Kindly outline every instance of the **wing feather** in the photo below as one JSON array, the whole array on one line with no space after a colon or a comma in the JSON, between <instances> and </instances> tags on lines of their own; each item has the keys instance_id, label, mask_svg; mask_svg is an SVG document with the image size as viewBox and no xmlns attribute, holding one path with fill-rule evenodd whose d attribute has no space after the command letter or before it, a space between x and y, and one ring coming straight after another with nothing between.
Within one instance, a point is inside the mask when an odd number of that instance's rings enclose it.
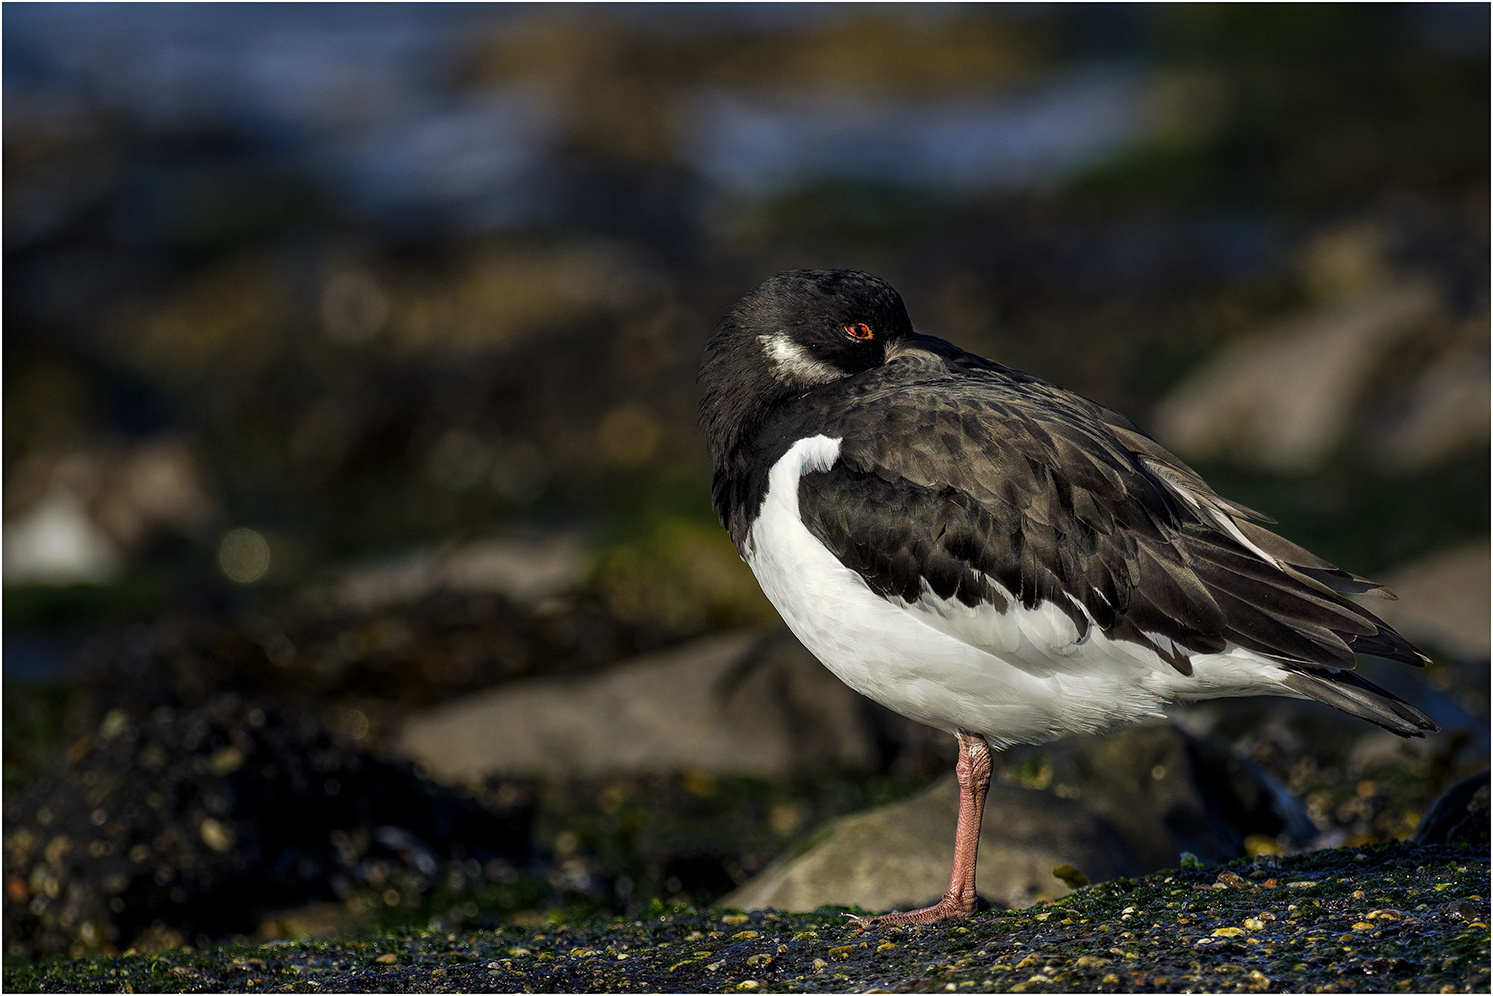
<instances>
[{"instance_id":1,"label":"wing feather","mask_svg":"<svg viewBox=\"0 0 1493 996\"><path fill-rule=\"evenodd\" d=\"M1396 632L1342 594L1379 588L1261 527L1266 516L1216 494L1198 474L1123 416L1033 378L1016 376L994 364L956 359L936 363L920 358L870 371L830 414L826 431L841 439L840 463L826 471L809 474L800 482L800 510L809 529L876 591L914 602L926 587L941 597L1006 609L993 581L1028 608L1051 602L1084 633L1092 620L1108 635L1158 649L1157 640L1170 641L1172 666L1190 674L1189 654L1220 652L1230 641L1278 660L1332 671L1353 667L1355 652L1372 652L1416 663L1425 659ZM950 381L947 366L959 364L962 376Z\"/></svg>"}]
</instances>

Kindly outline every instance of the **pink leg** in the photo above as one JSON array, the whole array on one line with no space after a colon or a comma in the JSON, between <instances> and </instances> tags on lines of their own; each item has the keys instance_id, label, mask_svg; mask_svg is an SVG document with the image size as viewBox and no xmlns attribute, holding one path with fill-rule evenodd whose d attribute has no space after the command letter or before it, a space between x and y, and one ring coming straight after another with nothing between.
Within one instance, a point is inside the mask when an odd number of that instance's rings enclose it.
<instances>
[{"instance_id":1,"label":"pink leg","mask_svg":"<svg viewBox=\"0 0 1493 996\"><path fill-rule=\"evenodd\" d=\"M957 736L960 752L956 767L956 775L960 790L960 797L953 864L949 886L938 903L925 908L870 917L851 917L862 928L883 925L926 924L971 916L976 907L976 860L983 813L992 772L991 751L983 737L959 731Z\"/></svg>"}]
</instances>

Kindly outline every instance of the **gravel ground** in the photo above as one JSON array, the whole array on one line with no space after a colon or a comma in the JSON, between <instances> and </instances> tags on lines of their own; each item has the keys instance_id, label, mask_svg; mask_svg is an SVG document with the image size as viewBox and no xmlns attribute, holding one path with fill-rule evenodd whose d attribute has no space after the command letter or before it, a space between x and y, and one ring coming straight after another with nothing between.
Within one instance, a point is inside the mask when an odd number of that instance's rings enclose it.
<instances>
[{"instance_id":1,"label":"gravel ground","mask_svg":"<svg viewBox=\"0 0 1493 996\"><path fill-rule=\"evenodd\" d=\"M1486 846L1392 844L1175 871L1090 886L1056 902L1017 911L990 911L962 924L863 932L847 925L838 912L736 914L685 908L649 910L642 918L471 932L430 930L335 943L293 942L7 965L4 982L8 991L679 991L1127 991L1478 992L1489 987L1489 856Z\"/></svg>"}]
</instances>

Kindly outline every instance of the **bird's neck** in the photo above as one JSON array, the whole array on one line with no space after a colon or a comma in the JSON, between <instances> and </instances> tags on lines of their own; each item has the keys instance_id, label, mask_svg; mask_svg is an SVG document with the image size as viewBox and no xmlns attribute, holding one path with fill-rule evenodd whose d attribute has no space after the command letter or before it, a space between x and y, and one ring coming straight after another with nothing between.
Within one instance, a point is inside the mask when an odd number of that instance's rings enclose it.
<instances>
[{"instance_id":1,"label":"bird's neck","mask_svg":"<svg viewBox=\"0 0 1493 996\"><path fill-rule=\"evenodd\" d=\"M774 409L804 393L803 388L783 383L764 368L757 368L743 374L727 376L707 365L700 378L703 388L700 410L700 419L715 466L720 467L738 454L756 434Z\"/></svg>"}]
</instances>

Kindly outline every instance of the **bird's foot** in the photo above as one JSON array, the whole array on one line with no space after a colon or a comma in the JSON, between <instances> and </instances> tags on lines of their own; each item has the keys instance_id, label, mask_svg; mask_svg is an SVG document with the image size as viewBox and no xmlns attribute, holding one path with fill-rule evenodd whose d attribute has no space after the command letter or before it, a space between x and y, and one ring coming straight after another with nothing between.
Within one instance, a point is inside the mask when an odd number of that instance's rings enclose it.
<instances>
[{"instance_id":1,"label":"bird's foot","mask_svg":"<svg viewBox=\"0 0 1493 996\"><path fill-rule=\"evenodd\" d=\"M862 916L851 914L843 914L861 930L890 926L913 925L922 925L969 917L975 912L976 904L973 895L967 900L953 898L945 895L937 904L919 909L873 916Z\"/></svg>"}]
</instances>

